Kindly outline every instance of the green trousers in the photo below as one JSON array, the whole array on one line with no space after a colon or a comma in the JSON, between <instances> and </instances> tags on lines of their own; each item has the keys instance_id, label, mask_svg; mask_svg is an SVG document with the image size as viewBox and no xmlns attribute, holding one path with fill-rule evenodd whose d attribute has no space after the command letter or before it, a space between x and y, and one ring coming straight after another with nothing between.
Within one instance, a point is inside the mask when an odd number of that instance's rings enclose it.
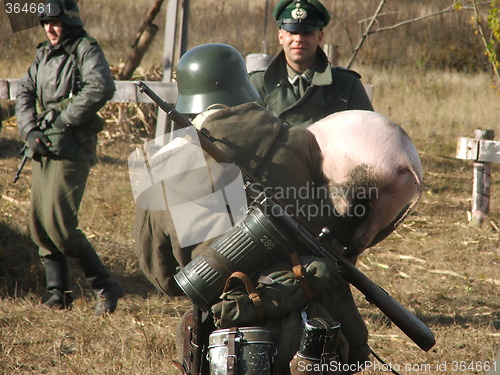
<instances>
[{"instance_id":1,"label":"green trousers","mask_svg":"<svg viewBox=\"0 0 500 375\"><path fill-rule=\"evenodd\" d=\"M78 227L78 213L83 196L92 163L88 161L54 160L43 157L41 162L32 161L30 228L32 239L39 247L39 255L43 257L54 253L61 252L65 255L71 257L77 256L82 249L93 248L84 234Z\"/></svg>"}]
</instances>

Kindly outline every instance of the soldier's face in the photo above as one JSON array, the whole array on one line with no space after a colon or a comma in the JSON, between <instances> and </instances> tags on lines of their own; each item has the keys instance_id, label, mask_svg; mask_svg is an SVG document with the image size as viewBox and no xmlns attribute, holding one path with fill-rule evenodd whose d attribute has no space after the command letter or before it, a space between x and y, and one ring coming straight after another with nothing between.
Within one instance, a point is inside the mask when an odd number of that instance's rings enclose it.
<instances>
[{"instance_id":1,"label":"soldier's face","mask_svg":"<svg viewBox=\"0 0 500 375\"><path fill-rule=\"evenodd\" d=\"M293 68L301 73L313 65L315 61L317 48L323 40L323 30L318 30L311 32L291 32L281 29L279 31L279 42L282 46L288 63Z\"/></svg>"},{"instance_id":2,"label":"soldier's face","mask_svg":"<svg viewBox=\"0 0 500 375\"><path fill-rule=\"evenodd\" d=\"M52 46L56 45L61 41L63 29L63 24L61 21L57 20L55 21L50 21L44 22L43 26L48 39Z\"/></svg>"}]
</instances>

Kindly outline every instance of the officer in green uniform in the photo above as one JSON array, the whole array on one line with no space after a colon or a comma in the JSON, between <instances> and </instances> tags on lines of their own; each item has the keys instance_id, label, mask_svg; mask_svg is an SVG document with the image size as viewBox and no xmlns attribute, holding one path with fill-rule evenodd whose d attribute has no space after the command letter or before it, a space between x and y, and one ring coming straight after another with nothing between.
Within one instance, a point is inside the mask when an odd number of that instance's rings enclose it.
<instances>
[{"instance_id":1,"label":"officer in green uniform","mask_svg":"<svg viewBox=\"0 0 500 375\"><path fill-rule=\"evenodd\" d=\"M88 36L84 29L78 6L74 0L49 0L44 5L44 11L39 16L48 40L38 45L35 58L26 75L20 80L16 100L16 115L20 134L27 146L27 155L32 158L30 228L32 239L39 247L39 253L44 259L47 287L51 296L44 304L49 307L64 309L71 307L73 300L71 293L70 271L68 257L73 258L85 274L97 298L96 315L114 312L118 300L124 293L123 287L112 278L91 244L78 226L78 213L91 167L96 161L97 134L102 129L103 121L96 113L114 94L115 86L107 61L96 40Z\"/></svg>"},{"instance_id":2,"label":"officer in green uniform","mask_svg":"<svg viewBox=\"0 0 500 375\"><path fill-rule=\"evenodd\" d=\"M259 103L272 111L274 115L287 121L292 125L304 127L326 116L335 112L354 109L365 110L373 110L372 105L360 80L360 75L354 71L338 67L332 67L320 46L323 39L323 29L330 21L330 16L324 6L317 0L280 0L272 13L279 26L278 37L283 49L271 62L266 69L250 73L250 81L260 94Z\"/></svg>"}]
</instances>

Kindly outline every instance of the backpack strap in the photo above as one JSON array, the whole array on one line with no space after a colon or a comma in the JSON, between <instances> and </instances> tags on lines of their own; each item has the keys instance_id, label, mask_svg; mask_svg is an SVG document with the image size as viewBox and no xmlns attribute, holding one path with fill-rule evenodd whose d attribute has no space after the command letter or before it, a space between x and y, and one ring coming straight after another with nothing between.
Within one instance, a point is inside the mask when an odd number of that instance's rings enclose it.
<instances>
[{"instance_id":1,"label":"backpack strap","mask_svg":"<svg viewBox=\"0 0 500 375\"><path fill-rule=\"evenodd\" d=\"M312 299L315 297L315 293L306 278L307 273L306 272L305 267L301 264L300 259L296 251L289 254L292 264L292 270L296 280L299 282L305 293L308 299Z\"/></svg>"},{"instance_id":2,"label":"backpack strap","mask_svg":"<svg viewBox=\"0 0 500 375\"><path fill-rule=\"evenodd\" d=\"M253 302L256 312L257 319L261 322L265 320L265 314L263 304L259 294L253 284L249 277L245 273L238 271L233 272L227 280L223 292L229 291L231 287L231 282L233 279L237 279L241 281L244 285L249 298Z\"/></svg>"}]
</instances>

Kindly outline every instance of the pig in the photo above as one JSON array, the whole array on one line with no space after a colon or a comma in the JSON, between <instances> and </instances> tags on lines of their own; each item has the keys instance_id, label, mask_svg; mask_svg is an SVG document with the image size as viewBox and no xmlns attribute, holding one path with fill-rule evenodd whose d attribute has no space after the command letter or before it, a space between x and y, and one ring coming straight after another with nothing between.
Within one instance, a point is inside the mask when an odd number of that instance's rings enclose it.
<instances>
[{"instance_id":1,"label":"pig","mask_svg":"<svg viewBox=\"0 0 500 375\"><path fill-rule=\"evenodd\" d=\"M333 234L340 243L346 247L345 255L355 261L362 252L387 237L410 213L421 197L423 187L422 166L417 150L405 130L393 121L376 112L357 110L349 110L332 114L307 127L315 136L323 156L322 170L328 182L330 197L336 211L332 226Z\"/></svg>"}]
</instances>

